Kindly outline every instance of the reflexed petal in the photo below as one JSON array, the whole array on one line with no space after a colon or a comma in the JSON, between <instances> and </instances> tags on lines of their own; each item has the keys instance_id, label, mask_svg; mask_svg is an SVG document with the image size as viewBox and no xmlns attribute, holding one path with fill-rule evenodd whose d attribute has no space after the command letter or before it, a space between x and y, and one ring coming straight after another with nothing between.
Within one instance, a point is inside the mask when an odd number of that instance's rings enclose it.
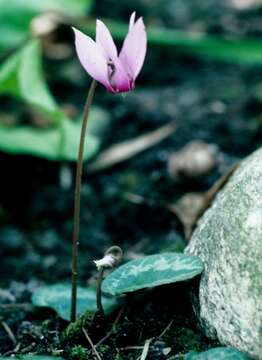
<instances>
[{"instance_id":1,"label":"reflexed petal","mask_svg":"<svg viewBox=\"0 0 262 360\"><path fill-rule=\"evenodd\" d=\"M108 77L108 71L107 62L99 46L89 37L77 29L73 28L75 35L75 39L76 51L79 59L82 65L89 75L96 80L101 83L108 88L110 88L110 85Z\"/></svg>"},{"instance_id":2,"label":"reflexed petal","mask_svg":"<svg viewBox=\"0 0 262 360\"><path fill-rule=\"evenodd\" d=\"M114 42L110 33L110 32L106 26L102 21L98 20L97 19L96 26L96 42L103 50L105 56L107 60L111 59L112 60L116 58L118 54L117 55L117 50Z\"/></svg>"},{"instance_id":3,"label":"reflexed petal","mask_svg":"<svg viewBox=\"0 0 262 360\"><path fill-rule=\"evenodd\" d=\"M130 17L129 24L129 30L130 32L133 27L135 22L135 20L136 12L133 12Z\"/></svg>"},{"instance_id":4,"label":"reflexed petal","mask_svg":"<svg viewBox=\"0 0 262 360\"><path fill-rule=\"evenodd\" d=\"M137 22L133 25L131 29L128 33L126 37L121 51L119 57L123 65L127 70L132 79L135 80L139 73L143 65L146 53L147 39L145 28L142 18L139 18Z\"/></svg>"}]
</instances>

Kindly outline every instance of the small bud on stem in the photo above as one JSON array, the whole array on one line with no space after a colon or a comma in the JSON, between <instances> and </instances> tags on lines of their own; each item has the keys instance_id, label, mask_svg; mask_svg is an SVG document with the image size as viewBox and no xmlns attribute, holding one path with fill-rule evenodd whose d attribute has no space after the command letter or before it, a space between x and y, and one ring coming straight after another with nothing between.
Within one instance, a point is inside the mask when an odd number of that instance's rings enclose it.
<instances>
[{"instance_id":1,"label":"small bud on stem","mask_svg":"<svg viewBox=\"0 0 262 360\"><path fill-rule=\"evenodd\" d=\"M103 258L99 260L95 260L94 262L97 267L99 271L97 282L96 295L97 304L97 308L98 312L102 315L104 315L104 314L101 297L102 297L101 289L102 281L103 281L104 269L109 268L115 267L121 260L123 256L123 252L121 248L117 246L112 246L106 251L104 256Z\"/></svg>"}]
</instances>

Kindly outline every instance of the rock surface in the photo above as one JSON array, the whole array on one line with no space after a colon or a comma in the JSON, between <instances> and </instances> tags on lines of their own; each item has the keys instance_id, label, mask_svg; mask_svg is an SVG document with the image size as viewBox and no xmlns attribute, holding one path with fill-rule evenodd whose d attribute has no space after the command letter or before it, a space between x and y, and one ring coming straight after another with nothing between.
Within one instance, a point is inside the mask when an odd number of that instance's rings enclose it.
<instances>
[{"instance_id":1,"label":"rock surface","mask_svg":"<svg viewBox=\"0 0 262 360\"><path fill-rule=\"evenodd\" d=\"M230 345L248 353L255 359L262 359L262 149L259 149L246 159L232 177L224 188L218 195L210 209L206 212L200 221L186 250L187 253L197 255L204 261L205 269L200 281L199 300L199 317L202 325L207 335L214 338L216 337L224 344Z\"/></svg>"}]
</instances>

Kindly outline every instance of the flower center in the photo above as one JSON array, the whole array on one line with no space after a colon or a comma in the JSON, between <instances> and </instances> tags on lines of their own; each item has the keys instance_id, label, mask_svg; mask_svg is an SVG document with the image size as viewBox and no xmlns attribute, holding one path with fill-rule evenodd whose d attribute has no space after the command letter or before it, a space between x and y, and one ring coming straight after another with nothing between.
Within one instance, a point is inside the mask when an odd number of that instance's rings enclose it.
<instances>
[{"instance_id":1,"label":"flower center","mask_svg":"<svg viewBox=\"0 0 262 360\"><path fill-rule=\"evenodd\" d=\"M113 75L115 74L116 68L112 60L110 58L107 64L108 66L108 70L109 80L112 80Z\"/></svg>"}]
</instances>

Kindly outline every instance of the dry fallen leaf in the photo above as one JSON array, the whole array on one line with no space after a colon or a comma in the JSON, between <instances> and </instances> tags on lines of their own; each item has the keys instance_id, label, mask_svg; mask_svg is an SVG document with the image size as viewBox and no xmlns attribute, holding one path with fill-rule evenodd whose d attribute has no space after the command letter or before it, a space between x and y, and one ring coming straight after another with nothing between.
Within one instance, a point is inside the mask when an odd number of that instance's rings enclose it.
<instances>
[{"instance_id":1,"label":"dry fallen leaf","mask_svg":"<svg viewBox=\"0 0 262 360\"><path fill-rule=\"evenodd\" d=\"M125 141L121 143L112 146L104 151L92 162L88 164L88 172L94 172L102 170L127 160L133 157L139 153L157 144L175 132L177 126L173 123L167 125L163 126L158 129L143 135L137 137L137 138Z\"/></svg>"},{"instance_id":2,"label":"dry fallen leaf","mask_svg":"<svg viewBox=\"0 0 262 360\"><path fill-rule=\"evenodd\" d=\"M240 164L236 163L224 174L218 179L208 191L201 193L189 193L183 196L174 204L170 204L166 207L175 214L182 224L184 228L184 234L187 241L189 241L192 235L193 230L196 225L198 220L211 205L214 199L217 194L224 186L227 182L230 177L239 165Z\"/></svg>"}]
</instances>

